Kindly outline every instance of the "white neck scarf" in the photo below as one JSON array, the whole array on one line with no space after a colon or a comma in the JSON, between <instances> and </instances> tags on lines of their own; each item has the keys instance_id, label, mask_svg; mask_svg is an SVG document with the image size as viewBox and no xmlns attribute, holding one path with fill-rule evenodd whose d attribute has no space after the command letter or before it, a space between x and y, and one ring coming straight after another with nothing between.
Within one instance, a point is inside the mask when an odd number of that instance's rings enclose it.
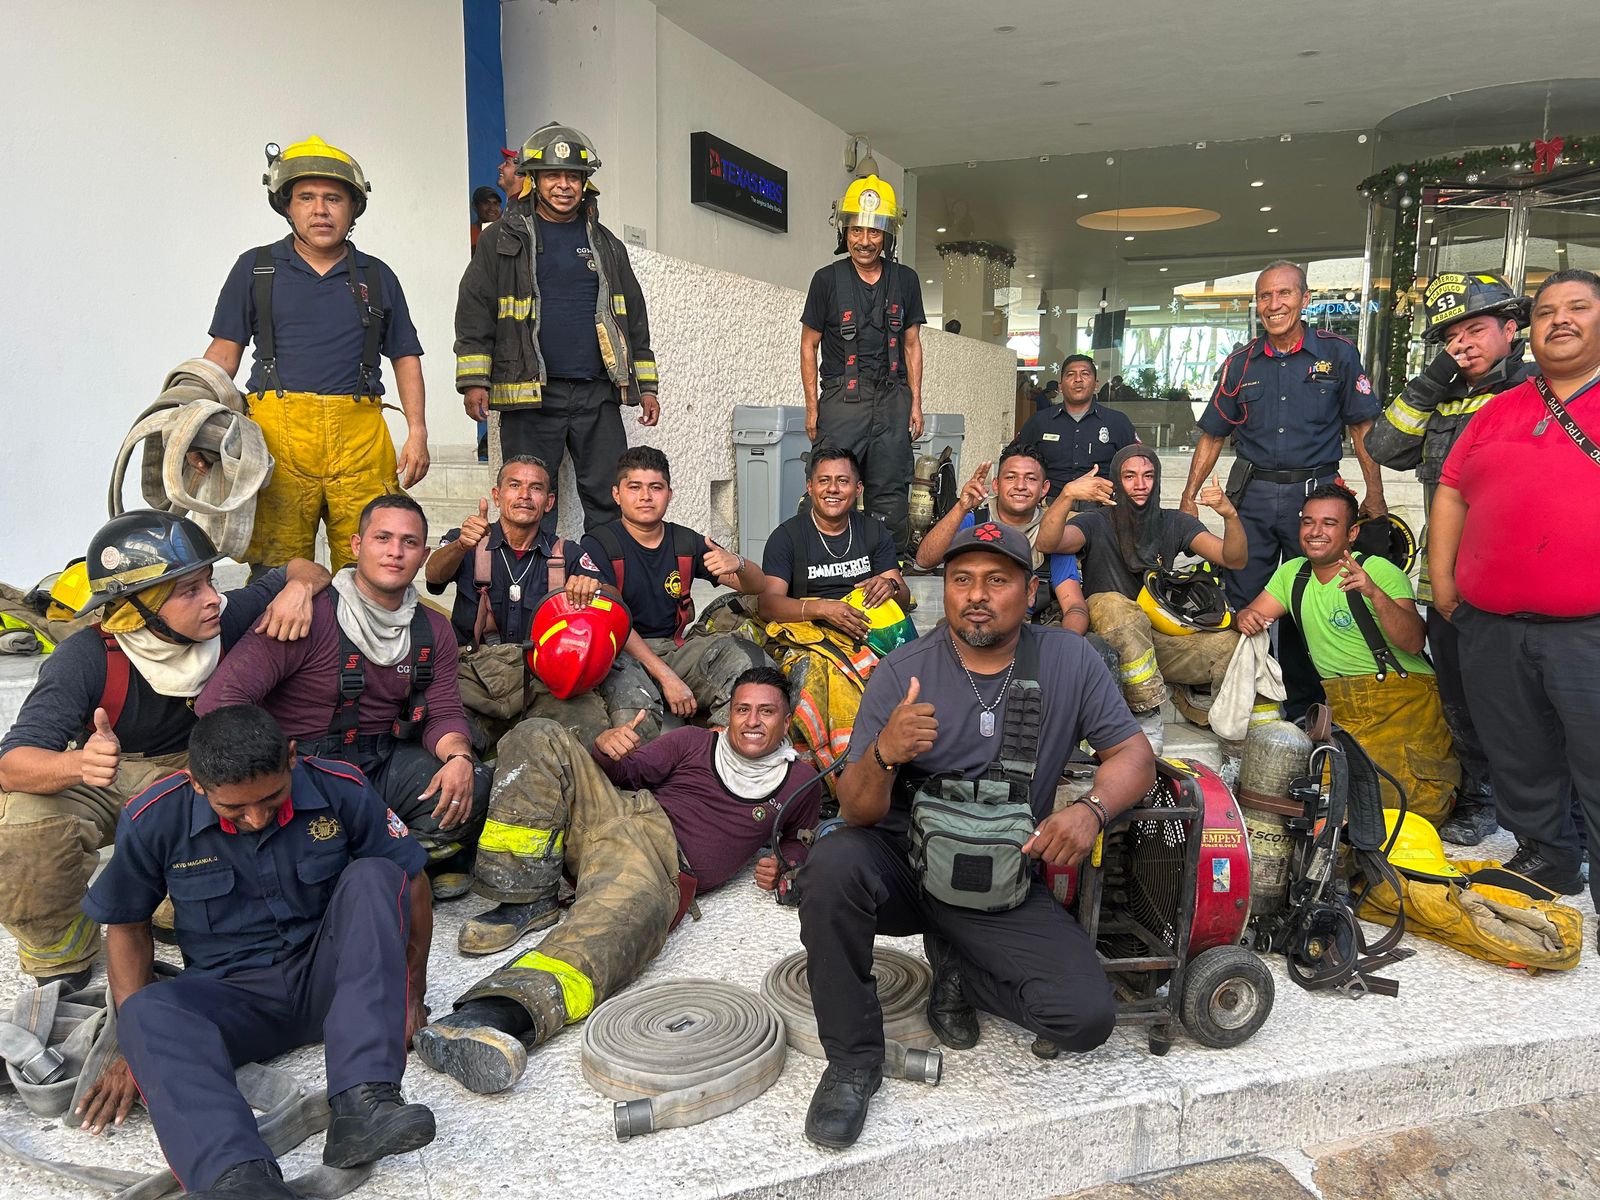
<instances>
[{"instance_id":1,"label":"white neck scarf","mask_svg":"<svg viewBox=\"0 0 1600 1200\"><path fill-rule=\"evenodd\" d=\"M220 635L203 642L184 644L168 642L146 626L132 631L113 635L138 672L158 694L171 697L188 698L198 695L220 661L222 651ZM227 597L223 594L220 607L226 609Z\"/></svg>"},{"instance_id":2,"label":"white neck scarf","mask_svg":"<svg viewBox=\"0 0 1600 1200\"><path fill-rule=\"evenodd\" d=\"M406 658L410 650L410 625L419 598L414 585L408 585L399 609L390 610L369 599L357 586L354 567L346 567L334 576L332 583L342 602L336 605L340 626L366 658L380 666L394 666Z\"/></svg>"},{"instance_id":3,"label":"white neck scarf","mask_svg":"<svg viewBox=\"0 0 1600 1200\"><path fill-rule=\"evenodd\" d=\"M717 732L713 755L714 769L723 786L736 797L749 800L761 800L771 796L782 783L790 764L798 755L787 735L773 751L759 759L743 757L731 746L727 732Z\"/></svg>"}]
</instances>

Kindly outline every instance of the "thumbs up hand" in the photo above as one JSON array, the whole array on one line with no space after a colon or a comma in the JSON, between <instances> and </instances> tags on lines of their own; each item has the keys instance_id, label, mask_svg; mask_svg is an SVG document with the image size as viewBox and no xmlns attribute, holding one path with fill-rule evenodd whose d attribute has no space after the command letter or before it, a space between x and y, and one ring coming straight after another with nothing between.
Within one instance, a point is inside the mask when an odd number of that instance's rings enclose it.
<instances>
[{"instance_id":1,"label":"thumbs up hand","mask_svg":"<svg viewBox=\"0 0 1600 1200\"><path fill-rule=\"evenodd\" d=\"M595 739L595 749L614 761L619 761L635 750L643 743L637 731L641 723L649 713L649 709L641 709L629 723L605 730Z\"/></svg>"},{"instance_id":2,"label":"thumbs up hand","mask_svg":"<svg viewBox=\"0 0 1600 1200\"><path fill-rule=\"evenodd\" d=\"M475 548L487 533L489 524L488 517L489 501L480 498L477 515L466 519L462 525L459 539L463 546L469 549Z\"/></svg>"},{"instance_id":3,"label":"thumbs up hand","mask_svg":"<svg viewBox=\"0 0 1600 1200\"><path fill-rule=\"evenodd\" d=\"M93 716L93 730L80 752L80 774L85 785L97 787L112 787L116 781L120 760L120 742L112 728L108 715L104 708L96 707Z\"/></svg>"},{"instance_id":4,"label":"thumbs up hand","mask_svg":"<svg viewBox=\"0 0 1600 1200\"><path fill-rule=\"evenodd\" d=\"M1064 487L1058 500L1063 499L1071 501L1090 501L1103 504L1112 504L1113 489L1111 479L1100 476L1100 467L1096 464L1087 472L1071 481Z\"/></svg>"},{"instance_id":5,"label":"thumbs up hand","mask_svg":"<svg viewBox=\"0 0 1600 1200\"><path fill-rule=\"evenodd\" d=\"M1209 484L1200 491L1197 498L1199 504L1206 506L1225 519L1236 515L1236 509L1226 495L1214 475Z\"/></svg>"},{"instance_id":6,"label":"thumbs up hand","mask_svg":"<svg viewBox=\"0 0 1600 1200\"><path fill-rule=\"evenodd\" d=\"M893 766L898 766L910 761L932 748L937 739L939 727L933 704L920 701L920 678L912 677L904 697L894 708L877 739L877 751L884 761Z\"/></svg>"}]
</instances>

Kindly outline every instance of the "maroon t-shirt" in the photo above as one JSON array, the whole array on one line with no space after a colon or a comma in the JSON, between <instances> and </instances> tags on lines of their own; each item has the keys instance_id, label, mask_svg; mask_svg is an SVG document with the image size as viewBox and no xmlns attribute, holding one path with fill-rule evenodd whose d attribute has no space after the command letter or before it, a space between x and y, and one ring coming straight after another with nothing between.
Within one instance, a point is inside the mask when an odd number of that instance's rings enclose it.
<instances>
[{"instance_id":1,"label":"maroon t-shirt","mask_svg":"<svg viewBox=\"0 0 1600 1200\"><path fill-rule=\"evenodd\" d=\"M697 880L699 893L715 888L740 871L753 854L771 844L777 805L817 773L809 764L796 760L771 796L753 801L733 795L723 784L714 767L713 754L716 732L698 727L682 727L662 735L617 762L593 750L591 754L615 785L626 790L648 789L669 817L681 850ZM806 787L782 812L782 851L791 863L803 861L807 850L794 836L800 829L814 828L819 819L821 786Z\"/></svg>"},{"instance_id":2,"label":"maroon t-shirt","mask_svg":"<svg viewBox=\"0 0 1600 1200\"><path fill-rule=\"evenodd\" d=\"M315 597L310 635L287 644L254 632L248 633L228 652L197 699L195 711L200 716L226 705L256 704L270 712L290 739L316 739L327 735L339 699L340 636L332 588ZM457 681L459 653L455 635L446 616L426 608L433 639L433 679L426 692L427 716L421 743L432 753L439 739L450 732L470 736ZM392 668L366 662L364 672L366 684L358 705L358 732L363 735L389 732L410 691L410 655Z\"/></svg>"}]
</instances>

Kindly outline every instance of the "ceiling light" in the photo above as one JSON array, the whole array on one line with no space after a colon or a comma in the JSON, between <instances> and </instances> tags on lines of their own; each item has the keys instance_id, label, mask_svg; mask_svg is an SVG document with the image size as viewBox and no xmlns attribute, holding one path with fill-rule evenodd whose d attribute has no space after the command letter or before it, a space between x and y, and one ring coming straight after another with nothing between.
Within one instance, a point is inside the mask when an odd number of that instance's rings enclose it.
<instances>
[{"instance_id":1,"label":"ceiling light","mask_svg":"<svg viewBox=\"0 0 1600 1200\"><path fill-rule=\"evenodd\" d=\"M1164 266L1159 268L1160 273L1165 273L1170 269Z\"/></svg>"},{"instance_id":2,"label":"ceiling light","mask_svg":"<svg viewBox=\"0 0 1600 1200\"><path fill-rule=\"evenodd\" d=\"M1368 135L1364 133L1357 136L1358 144L1365 144L1368 140Z\"/></svg>"},{"instance_id":3,"label":"ceiling light","mask_svg":"<svg viewBox=\"0 0 1600 1200\"><path fill-rule=\"evenodd\" d=\"M1288 133L1284 133L1280 135L1280 143L1287 143L1292 141L1292 134Z\"/></svg>"},{"instance_id":4,"label":"ceiling light","mask_svg":"<svg viewBox=\"0 0 1600 1200\"><path fill-rule=\"evenodd\" d=\"M1559 255L1563 255L1567 252L1566 247L1557 247L1555 252Z\"/></svg>"},{"instance_id":5,"label":"ceiling light","mask_svg":"<svg viewBox=\"0 0 1600 1200\"><path fill-rule=\"evenodd\" d=\"M1017 27L1013 25L1001 25L994 27L993 32L1004 34L1015 32Z\"/></svg>"},{"instance_id":6,"label":"ceiling light","mask_svg":"<svg viewBox=\"0 0 1600 1200\"><path fill-rule=\"evenodd\" d=\"M1321 52L1315 49L1305 50L1298 53L1298 57L1307 58L1318 56Z\"/></svg>"},{"instance_id":7,"label":"ceiling light","mask_svg":"<svg viewBox=\"0 0 1600 1200\"><path fill-rule=\"evenodd\" d=\"M1059 85L1060 81L1051 79L1053 80L1044 80L1040 82L1040 87L1053 87Z\"/></svg>"},{"instance_id":8,"label":"ceiling light","mask_svg":"<svg viewBox=\"0 0 1600 1200\"><path fill-rule=\"evenodd\" d=\"M940 226L942 227L936 227L936 233L943 233L947 232L947 227Z\"/></svg>"},{"instance_id":9,"label":"ceiling light","mask_svg":"<svg viewBox=\"0 0 1600 1200\"><path fill-rule=\"evenodd\" d=\"M1047 154L1039 156L1039 163L1048 163L1050 160L1050 155Z\"/></svg>"},{"instance_id":10,"label":"ceiling light","mask_svg":"<svg viewBox=\"0 0 1600 1200\"><path fill-rule=\"evenodd\" d=\"M1259 210L1264 213L1272 211L1272 206L1268 205L1264 206L1261 206Z\"/></svg>"},{"instance_id":11,"label":"ceiling light","mask_svg":"<svg viewBox=\"0 0 1600 1200\"><path fill-rule=\"evenodd\" d=\"M1088 193L1080 193L1075 196L1079 200L1084 200L1088 199Z\"/></svg>"},{"instance_id":12,"label":"ceiling light","mask_svg":"<svg viewBox=\"0 0 1600 1200\"><path fill-rule=\"evenodd\" d=\"M1305 102L1306 106L1319 106L1325 104L1325 101L1321 99L1313 99Z\"/></svg>"},{"instance_id":13,"label":"ceiling light","mask_svg":"<svg viewBox=\"0 0 1600 1200\"><path fill-rule=\"evenodd\" d=\"M1033 279L1036 277L1035 273L1030 273L1025 276L1029 279Z\"/></svg>"},{"instance_id":14,"label":"ceiling light","mask_svg":"<svg viewBox=\"0 0 1600 1200\"><path fill-rule=\"evenodd\" d=\"M932 285L935 281L931 278L925 280L926 284Z\"/></svg>"},{"instance_id":15,"label":"ceiling light","mask_svg":"<svg viewBox=\"0 0 1600 1200\"><path fill-rule=\"evenodd\" d=\"M1126 242L1131 242L1135 240L1135 235L1127 235L1122 239Z\"/></svg>"},{"instance_id":16,"label":"ceiling light","mask_svg":"<svg viewBox=\"0 0 1600 1200\"><path fill-rule=\"evenodd\" d=\"M1199 141L1195 143L1195 150L1203 150L1207 148L1207 142L1203 141Z\"/></svg>"},{"instance_id":17,"label":"ceiling light","mask_svg":"<svg viewBox=\"0 0 1600 1200\"><path fill-rule=\"evenodd\" d=\"M1264 186L1264 180L1253 180L1249 186L1253 188L1258 188Z\"/></svg>"},{"instance_id":18,"label":"ceiling light","mask_svg":"<svg viewBox=\"0 0 1600 1200\"><path fill-rule=\"evenodd\" d=\"M1115 165L1115 158L1109 155L1105 160L1105 164L1108 166Z\"/></svg>"},{"instance_id":19,"label":"ceiling light","mask_svg":"<svg viewBox=\"0 0 1600 1200\"><path fill-rule=\"evenodd\" d=\"M1279 232L1278 227L1269 227L1266 232L1270 234L1275 234Z\"/></svg>"}]
</instances>

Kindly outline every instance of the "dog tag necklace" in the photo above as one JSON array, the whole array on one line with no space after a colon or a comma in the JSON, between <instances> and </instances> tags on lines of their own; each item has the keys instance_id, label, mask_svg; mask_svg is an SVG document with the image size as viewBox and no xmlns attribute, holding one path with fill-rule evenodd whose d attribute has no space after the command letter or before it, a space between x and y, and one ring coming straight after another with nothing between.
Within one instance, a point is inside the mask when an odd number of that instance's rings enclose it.
<instances>
[{"instance_id":1,"label":"dog tag necklace","mask_svg":"<svg viewBox=\"0 0 1600 1200\"><path fill-rule=\"evenodd\" d=\"M522 580L526 578L534 565L534 557L530 552L528 564L524 568L520 576L514 575L510 561L506 557L503 545L499 551L508 575L513 576L508 592L509 599L512 604L520 604L523 595Z\"/></svg>"},{"instance_id":2,"label":"dog tag necklace","mask_svg":"<svg viewBox=\"0 0 1600 1200\"><path fill-rule=\"evenodd\" d=\"M996 702L986 705L972 673L967 667L959 649L955 646L952 634L952 647L960 664L972 687L980 709L980 714L978 724L980 736L987 738L994 736L996 727L995 712L1006 695L1010 680L1016 664L1015 654L1005 674Z\"/></svg>"}]
</instances>

